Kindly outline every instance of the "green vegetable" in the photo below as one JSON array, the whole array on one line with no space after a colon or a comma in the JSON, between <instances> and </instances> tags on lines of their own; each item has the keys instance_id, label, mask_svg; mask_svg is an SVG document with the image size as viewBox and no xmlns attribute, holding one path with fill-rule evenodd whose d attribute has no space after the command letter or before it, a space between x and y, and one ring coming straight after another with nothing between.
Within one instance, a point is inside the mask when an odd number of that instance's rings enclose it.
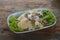
<instances>
[{"instance_id":1,"label":"green vegetable","mask_svg":"<svg viewBox=\"0 0 60 40\"><path fill-rule=\"evenodd\" d=\"M12 16L9 20L9 25L12 31L17 31L15 32L23 31L23 29L22 28L18 28L17 23L19 22L16 21L16 17Z\"/></svg>"},{"instance_id":2,"label":"green vegetable","mask_svg":"<svg viewBox=\"0 0 60 40\"><path fill-rule=\"evenodd\" d=\"M44 21L45 19L47 22L46 26L47 25L48 26L54 23L55 21L55 19L52 13L48 10L43 10L44 17L42 17Z\"/></svg>"}]
</instances>

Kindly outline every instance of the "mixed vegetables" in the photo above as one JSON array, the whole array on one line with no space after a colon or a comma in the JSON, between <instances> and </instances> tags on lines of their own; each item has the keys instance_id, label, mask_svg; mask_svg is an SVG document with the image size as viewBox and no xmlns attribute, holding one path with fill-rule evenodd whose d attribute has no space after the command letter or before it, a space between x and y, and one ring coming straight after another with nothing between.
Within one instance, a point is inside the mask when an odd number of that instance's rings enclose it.
<instances>
[{"instance_id":1,"label":"mixed vegetables","mask_svg":"<svg viewBox=\"0 0 60 40\"><path fill-rule=\"evenodd\" d=\"M52 13L48 10L38 10L35 9L31 10L25 11L23 15L16 17L18 16L11 16L11 18L9 20L9 25L12 31L20 32L24 31L33 30L41 28L52 25L55 21L55 19Z\"/></svg>"}]
</instances>

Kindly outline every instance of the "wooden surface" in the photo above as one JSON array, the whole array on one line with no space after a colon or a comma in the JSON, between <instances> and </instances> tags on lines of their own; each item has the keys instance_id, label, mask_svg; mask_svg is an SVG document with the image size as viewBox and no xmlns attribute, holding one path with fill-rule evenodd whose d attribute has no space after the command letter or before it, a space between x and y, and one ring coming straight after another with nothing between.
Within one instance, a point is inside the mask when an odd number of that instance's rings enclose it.
<instances>
[{"instance_id":1,"label":"wooden surface","mask_svg":"<svg viewBox=\"0 0 60 40\"><path fill-rule=\"evenodd\" d=\"M60 0L0 0L0 40L60 40ZM57 21L56 25L53 26L53 27L42 30L36 31L31 33L23 34L16 34L10 31L7 25L7 19L8 15L9 15L16 12L21 11L22 11L35 8L43 8L41 7L49 8L55 15L57 19Z\"/></svg>"}]
</instances>

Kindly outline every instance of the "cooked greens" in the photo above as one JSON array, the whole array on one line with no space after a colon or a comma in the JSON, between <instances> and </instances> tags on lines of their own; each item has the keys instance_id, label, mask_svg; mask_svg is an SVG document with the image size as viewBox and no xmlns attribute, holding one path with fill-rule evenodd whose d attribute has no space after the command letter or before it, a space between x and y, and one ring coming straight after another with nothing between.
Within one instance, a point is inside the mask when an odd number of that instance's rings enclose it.
<instances>
[{"instance_id":1,"label":"cooked greens","mask_svg":"<svg viewBox=\"0 0 60 40\"><path fill-rule=\"evenodd\" d=\"M12 31L17 31L15 32L23 31L23 29L22 28L18 28L17 24L18 22L17 23L16 18L17 17L13 16L9 19L9 25Z\"/></svg>"},{"instance_id":2,"label":"cooked greens","mask_svg":"<svg viewBox=\"0 0 60 40\"><path fill-rule=\"evenodd\" d=\"M47 24L46 25L48 26L54 23L55 21L55 19L52 13L48 10L45 10L43 11L44 15L43 19L47 21ZM46 16L47 16L47 17L46 18ZM45 17L45 18L44 19L44 17Z\"/></svg>"}]
</instances>

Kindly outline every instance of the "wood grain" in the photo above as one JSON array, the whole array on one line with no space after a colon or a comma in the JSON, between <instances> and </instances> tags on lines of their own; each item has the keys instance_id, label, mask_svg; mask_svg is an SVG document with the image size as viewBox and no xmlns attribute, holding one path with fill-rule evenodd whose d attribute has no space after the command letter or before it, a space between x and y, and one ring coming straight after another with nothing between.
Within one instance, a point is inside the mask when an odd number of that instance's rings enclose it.
<instances>
[{"instance_id":1,"label":"wood grain","mask_svg":"<svg viewBox=\"0 0 60 40\"><path fill-rule=\"evenodd\" d=\"M46 40L53 40L56 39L57 40L54 35L56 32L60 32L60 7L59 7L60 5L59 4L60 3L59 0L0 0L0 40L15 40L16 37L16 40L19 40L19 39L24 40L24 39L27 40L28 39L29 40L30 39L30 37L33 38L33 40L35 39L42 39L42 40L45 40L46 39ZM42 7L49 8L55 15L57 19L57 22L56 25L50 28L44 29L43 30L36 31L26 35L23 34L23 35L18 35L14 33L9 30L8 26L7 26L7 17L8 17L8 15L12 14L11 14L19 11L24 11L24 10L33 9L33 8L39 8L39 7L42 8ZM49 34L50 36L47 36L46 34ZM51 39L48 38L51 36ZM53 34L51 35L51 34ZM26 38L28 38L26 39ZM57 5L58 4L58 5ZM38 35L38 36L37 35ZM36 37L37 36L37 37ZM44 39L43 39L44 38Z\"/></svg>"}]
</instances>

